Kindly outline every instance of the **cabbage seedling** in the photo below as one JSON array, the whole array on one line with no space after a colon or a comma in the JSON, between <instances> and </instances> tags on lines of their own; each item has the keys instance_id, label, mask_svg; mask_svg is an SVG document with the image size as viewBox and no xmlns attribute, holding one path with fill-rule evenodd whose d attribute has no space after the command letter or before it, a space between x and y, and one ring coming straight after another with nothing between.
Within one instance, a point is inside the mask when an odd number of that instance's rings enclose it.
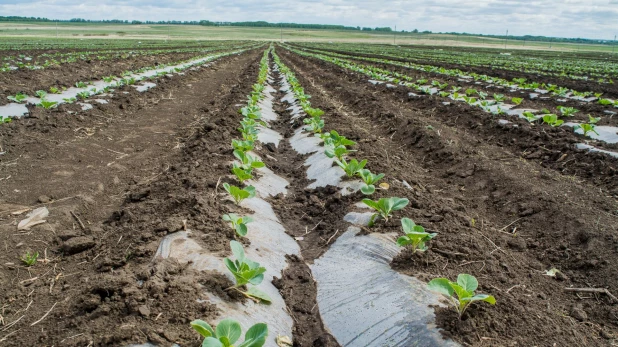
<instances>
[{"instance_id":1,"label":"cabbage seedling","mask_svg":"<svg viewBox=\"0 0 618 347\"><path fill-rule=\"evenodd\" d=\"M232 213L223 215L222 220L231 222L232 226L235 230L238 235L242 237L246 236L248 231L246 223L247 224L253 221L252 217L244 216L246 217L241 217L235 214Z\"/></svg>"},{"instance_id":2,"label":"cabbage seedling","mask_svg":"<svg viewBox=\"0 0 618 347\"><path fill-rule=\"evenodd\" d=\"M347 149L345 146L338 146L334 148L327 148L325 151L325 155L329 157L330 158L336 157L338 160L343 161L344 156L352 151Z\"/></svg>"},{"instance_id":3,"label":"cabbage seedling","mask_svg":"<svg viewBox=\"0 0 618 347\"><path fill-rule=\"evenodd\" d=\"M38 102L37 106L40 106L46 109L50 109L55 107L58 103L58 102L53 101L49 101L44 98L41 98L39 104Z\"/></svg>"},{"instance_id":4,"label":"cabbage seedling","mask_svg":"<svg viewBox=\"0 0 618 347\"><path fill-rule=\"evenodd\" d=\"M362 202L369 206L377 211L371 218L369 222L370 227L374 225L378 218L380 217L386 221L388 221L388 218L392 216L392 212L402 209L409 204L409 200L405 198L392 197L390 198L382 198L377 201L375 201L368 199L363 199Z\"/></svg>"},{"instance_id":5,"label":"cabbage seedling","mask_svg":"<svg viewBox=\"0 0 618 347\"><path fill-rule=\"evenodd\" d=\"M12 122L12 118L8 116L0 116L0 123L10 123Z\"/></svg>"},{"instance_id":6,"label":"cabbage seedling","mask_svg":"<svg viewBox=\"0 0 618 347\"><path fill-rule=\"evenodd\" d=\"M245 117L251 119L261 119L261 116L260 107L256 106L257 105L254 105L250 106L246 106L242 108L241 108L239 112Z\"/></svg>"},{"instance_id":7,"label":"cabbage seedling","mask_svg":"<svg viewBox=\"0 0 618 347\"><path fill-rule=\"evenodd\" d=\"M266 165L259 159L250 155L243 151L235 150L233 153L235 157L239 160L241 164L234 167L238 167L246 171L258 168L262 168Z\"/></svg>"},{"instance_id":8,"label":"cabbage seedling","mask_svg":"<svg viewBox=\"0 0 618 347\"><path fill-rule=\"evenodd\" d=\"M245 170L239 167L235 164L234 163L233 169L232 167L231 171L242 184L245 181L253 178L252 171L250 170Z\"/></svg>"},{"instance_id":9,"label":"cabbage seedling","mask_svg":"<svg viewBox=\"0 0 618 347\"><path fill-rule=\"evenodd\" d=\"M363 169L367 162L367 160L363 160L359 163L356 159L352 159L349 163L345 161L345 159L341 160L341 161L337 159L335 161L345 172L348 177L353 177L359 170Z\"/></svg>"},{"instance_id":10,"label":"cabbage seedling","mask_svg":"<svg viewBox=\"0 0 618 347\"><path fill-rule=\"evenodd\" d=\"M232 240L230 244L233 253L236 258L233 262L230 258L224 258L224 263L228 269L233 275L236 281L236 285L232 287L248 297L258 299L268 303L272 301L268 295L253 287L249 287L247 291L243 291L238 288L249 284L258 285L263 281L266 270L264 267L260 267L260 264L252 261L246 258L244 250L242 246L239 242Z\"/></svg>"},{"instance_id":11,"label":"cabbage seedling","mask_svg":"<svg viewBox=\"0 0 618 347\"><path fill-rule=\"evenodd\" d=\"M47 96L47 92L43 90L39 90L34 93L40 98L43 98Z\"/></svg>"},{"instance_id":12,"label":"cabbage seedling","mask_svg":"<svg viewBox=\"0 0 618 347\"><path fill-rule=\"evenodd\" d=\"M591 124L595 124L599 122L601 119L601 117L594 117L590 115L588 115L589 119L589 123Z\"/></svg>"},{"instance_id":13,"label":"cabbage seedling","mask_svg":"<svg viewBox=\"0 0 618 347\"><path fill-rule=\"evenodd\" d=\"M204 339L201 347L233 347L233 344L240 338L242 331L240 324L236 321L232 319L224 319L213 329L207 322L200 320L195 320L190 323L193 329L197 331ZM265 344L268 333L268 329L266 323L257 323L248 329L245 335L244 341L237 347L261 347Z\"/></svg>"},{"instance_id":14,"label":"cabbage seedling","mask_svg":"<svg viewBox=\"0 0 618 347\"><path fill-rule=\"evenodd\" d=\"M82 99L86 99L91 96L90 92L86 91L82 91L82 92L77 93L77 97Z\"/></svg>"},{"instance_id":15,"label":"cabbage seedling","mask_svg":"<svg viewBox=\"0 0 618 347\"><path fill-rule=\"evenodd\" d=\"M49 88L50 93L55 94L59 94L62 92L57 88L52 86L52 87Z\"/></svg>"},{"instance_id":16,"label":"cabbage seedling","mask_svg":"<svg viewBox=\"0 0 618 347\"><path fill-rule=\"evenodd\" d=\"M475 89L467 89L465 92L465 93L467 96L471 96L475 94L477 94L477 90Z\"/></svg>"},{"instance_id":17,"label":"cabbage seedling","mask_svg":"<svg viewBox=\"0 0 618 347\"><path fill-rule=\"evenodd\" d=\"M248 141L238 140L234 139L233 141L232 139L232 147L236 150L245 152L248 151L252 150L254 148L254 144L252 141Z\"/></svg>"},{"instance_id":18,"label":"cabbage seedling","mask_svg":"<svg viewBox=\"0 0 618 347\"><path fill-rule=\"evenodd\" d=\"M317 117L313 117L313 118L304 119L303 122L308 125L307 130L313 131L315 133L321 133L322 130L325 124L323 120L321 118Z\"/></svg>"},{"instance_id":19,"label":"cabbage seedling","mask_svg":"<svg viewBox=\"0 0 618 347\"><path fill-rule=\"evenodd\" d=\"M366 185L360 188L361 192L366 195L372 195L375 191L375 184L386 175L382 173L376 175L372 173L367 169L360 169L357 173L361 178Z\"/></svg>"},{"instance_id":20,"label":"cabbage seedling","mask_svg":"<svg viewBox=\"0 0 618 347\"><path fill-rule=\"evenodd\" d=\"M75 86L78 88L86 88L87 86L88 85L84 82L76 82Z\"/></svg>"},{"instance_id":21,"label":"cabbage seedling","mask_svg":"<svg viewBox=\"0 0 618 347\"><path fill-rule=\"evenodd\" d=\"M37 252L32 253L32 254L28 251L19 259L28 267L32 266L36 263L39 256L39 253Z\"/></svg>"},{"instance_id":22,"label":"cabbage seedling","mask_svg":"<svg viewBox=\"0 0 618 347\"><path fill-rule=\"evenodd\" d=\"M519 105L523 102L523 98L513 97L511 100L514 104L518 106Z\"/></svg>"},{"instance_id":23,"label":"cabbage seedling","mask_svg":"<svg viewBox=\"0 0 618 347\"><path fill-rule=\"evenodd\" d=\"M475 291L478 287L478 281L474 276L467 274L459 274L456 282L452 282L445 278L438 278L431 280L428 284L428 289L432 290L444 295L450 299L456 308L459 315L460 319L465 311L473 302L484 301L495 306L496 300L493 296L485 294L475 294Z\"/></svg>"},{"instance_id":24,"label":"cabbage seedling","mask_svg":"<svg viewBox=\"0 0 618 347\"><path fill-rule=\"evenodd\" d=\"M333 145L334 147L341 146L352 146L356 144L357 143L353 141L348 139L344 136L338 134L335 130L331 130L331 132L329 133L323 134L320 136L324 142L325 145Z\"/></svg>"},{"instance_id":25,"label":"cabbage seedling","mask_svg":"<svg viewBox=\"0 0 618 347\"><path fill-rule=\"evenodd\" d=\"M614 103L611 100L607 99L599 99L598 104L603 105L611 105Z\"/></svg>"},{"instance_id":26,"label":"cabbage seedling","mask_svg":"<svg viewBox=\"0 0 618 347\"><path fill-rule=\"evenodd\" d=\"M590 132L594 132L595 134L599 135L599 134L595 129L596 126L594 124L586 123L581 123L583 124L579 124L574 127L575 130L580 129L583 131L584 136L587 136Z\"/></svg>"},{"instance_id":27,"label":"cabbage seedling","mask_svg":"<svg viewBox=\"0 0 618 347\"><path fill-rule=\"evenodd\" d=\"M68 104L71 104L78 100L74 97L69 97L71 98L63 98L63 101Z\"/></svg>"},{"instance_id":28,"label":"cabbage seedling","mask_svg":"<svg viewBox=\"0 0 618 347\"><path fill-rule=\"evenodd\" d=\"M558 106L557 108L559 112L560 112L562 116L574 116L575 112L576 113L580 111L572 107L570 107Z\"/></svg>"},{"instance_id":29,"label":"cabbage seedling","mask_svg":"<svg viewBox=\"0 0 618 347\"><path fill-rule=\"evenodd\" d=\"M532 123L538 119L532 112L526 111L527 112L523 112L522 116L529 122Z\"/></svg>"},{"instance_id":30,"label":"cabbage seedling","mask_svg":"<svg viewBox=\"0 0 618 347\"><path fill-rule=\"evenodd\" d=\"M228 183L223 183L224 188L230 195L238 206L241 201L247 198L251 198L255 196L255 187L251 186L248 186L243 189L233 185L229 185Z\"/></svg>"},{"instance_id":31,"label":"cabbage seedling","mask_svg":"<svg viewBox=\"0 0 618 347\"><path fill-rule=\"evenodd\" d=\"M14 96L8 96L7 99L8 99L15 102L20 103L24 101L28 98L28 95L25 94L20 92L21 93L18 93Z\"/></svg>"},{"instance_id":32,"label":"cabbage seedling","mask_svg":"<svg viewBox=\"0 0 618 347\"><path fill-rule=\"evenodd\" d=\"M503 102L505 100L505 96L502 94L494 94L493 96L495 101L501 103L499 102Z\"/></svg>"},{"instance_id":33,"label":"cabbage seedling","mask_svg":"<svg viewBox=\"0 0 618 347\"><path fill-rule=\"evenodd\" d=\"M403 247L409 245L412 247L413 253L416 253L416 251L424 251L427 249L426 242L434 238L438 233L427 233L423 227L414 223L411 219L407 218L402 218L401 222L403 230L405 234L397 239L397 244Z\"/></svg>"},{"instance_id":34,"label":"cabbage seedling","mask_svg":"<svg viewBox=\"0 0 618 347\"><path fill-rule=\"evenodd\" d=\"M558 116L554 114L545 114L542 119L544 120L542 121L553 127L557 127L563 124L565 122L562 120L558 119Z\"/></svg>"}]
</instances>

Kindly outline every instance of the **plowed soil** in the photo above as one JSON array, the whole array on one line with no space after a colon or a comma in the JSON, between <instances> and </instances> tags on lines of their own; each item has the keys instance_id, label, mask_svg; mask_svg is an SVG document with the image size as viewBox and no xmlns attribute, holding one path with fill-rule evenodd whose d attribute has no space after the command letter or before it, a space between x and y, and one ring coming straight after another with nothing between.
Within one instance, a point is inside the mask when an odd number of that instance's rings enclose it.
<instances>
[{"instance_id":1,"label":"plowed soil","mask_svg":"<svg viewBox=\"0 0 618 347\"><path fill-rule=\"evenodd\" d=\"M428 281L436 277L455 279L458 273L471 273L480 280L480 291L496 296L498 303L494 308L485 304L473 305L460 321L452 309L437 309L438 322L446 335L465 345L496 346L610 345L618 332L617 303L609 295L567 292L566 287L605 288L616 291L615 271L618 222L618 204L608 189L615 186L616 162L603 157L594 158L568 150L568 134L556 133L543 134L522 124L517 128L499 127L490 116L462 107L440 107L439 99L431 98L409 100L406 92L369 84L364 76L346 71L332 64L290 53L279 52L285 63L295 70L314 107L324 108L327 127L359 142L356 158L368 159L370 171L385 172L392 189L379 195L408 197L412 203L400 214L439 234L426 253L414 255L404 251L391 265L399 271ZM399 220L374 229L380 231L399 231ZM591 171L586 174L572 166L587 162ZM563 166L555 162L564 154L574 160ZM554 278L545 274L553 267L561 271ZM396 182L403 180L412 185L411 191ZM536 159L525 154L540 152Z\"/></svg>"},{"instance_id":2,"label":"plowed soil","mask_svg":"<svg viewBox=\"0 0 618 347\"><path fill-rule=\"evenodd\" d=\"M53 111L34 109L31 116L0 126L0 294L0 346L124 346L149 342L158 346L200 346L200 339L188 323L194 319L213 320L224 315L214 304L203 300L205 289L233 302L246 299L226 290L232 283L222 274L197 272L188 264L153 258L163 236L182 230L192 230L191 238L211 252L229 256L229 240L240 240L220 216L235 209L222 196L221 182L237 183L229 177L229 163L233 158L231 144L242 116L238 112L256 81L262 49L216 60L211 66L158 80L156 87L142 94L128 86L116 92L109 104L99 104L85 113L76 105L61 105ZM573 144L582 140L567 130L533 127L519 119L502 126L490 115L466 105L444 105L439 97L409 98L407 88L369 84L366 77L316 59L302 57L277 46L282 61L295 72L315 108L323 109L326 126L357 142L354 158L368 159L367 169L385 174L389 190L378 190L372 197L407 197L411 203L387 223L380 223L364 232L400 232L400 217L408 217L438 235L423 254L405 250L390 264L394 270L428 281L439 276L455 279L458 273L470 273L480 280L479 292L495 295L498 305L476 304L459 319L452 309L436 308L437 322L446 337L470 346L609 346L618 339L618 301L606 293L568 292L565 288L606 288L617 296L618 202L618 160L574 150ZM279 91L273 105L280 118L271 126L285 137L278 148L264 145L255 149L268 167L290 182L287 194L268 199L287 232L298 239L302 256L288 258L289 267L273 283L281 291L294 322L294 346L339 346L322 322L316 300L316 286L308 265L325 253L348 226L342 221L350 205L364 198L360 193L342 197L334 187L305 189L309 182L302 168L305 157L294 152L288 141L301 122L290 123L290 115ZM15 225L26 216L24 210L45 206L51 212L46 222L20 233ZM19 259L27 251L41 253L38 263L26 268ZM545 273L554 267L560 271L553 278Z\"/></svg>"}]
</instances>

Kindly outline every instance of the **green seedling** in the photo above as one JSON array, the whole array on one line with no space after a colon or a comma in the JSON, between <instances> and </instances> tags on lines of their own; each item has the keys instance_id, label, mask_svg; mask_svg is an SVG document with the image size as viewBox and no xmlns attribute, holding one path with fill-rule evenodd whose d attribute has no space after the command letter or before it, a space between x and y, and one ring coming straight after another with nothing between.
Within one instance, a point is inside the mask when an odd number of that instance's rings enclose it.
<instances>
[{"instance_id":1,"label":"green seedling","mask_svg":"<svg viewBox=\"0 0 618 347\"><path fill-rule=\"evenodd\" d=\"M78 100L74 97L69 97L71 98L63 98L63 101L68 104L71 104Z\"/></svg>"},{"instance_id":2,"label":"green seedling","mask_svg":"<svg viewBox=\"0 0 618 347\"><path fill-rule=\"evenodd\" d=\"M10 123L12 122L12 118L8 116L0 116L0 123Z\"/></svg>"},{"instance_id":3,"label":"green seedling","mask_svg":"<svg viewBox=\"0 0 618 347\"><path fill-rule=\"evenodd\" d=\"M334 130L333 130L329 133L321 134L321 138L324 142L325 145L332 145L333 147L342 146L352 146L356 144L357 143L353 141L348 139L344 136L340 135Z\"/></svg>"},{"instance_id":4,"label":"green seedling","mask_svg":"<svg viewBox=\"0 0 618 347\"><path fill-rule=\"evenodd\" d=\"M81 82L76 82L75 86L78 88L86 88L88 84L84 82L83 82L79 81Z\"/></svg>"},{"instance_id":5,"label":"green seedling","mask_svg":"<svg viewBox=\"0 0 618 347\"><path fill-rule=\"evenodd\" d=\"M477 94L477 90L475 89L466 89L465 94L468 96L474 96L472 95Z\"/></svg>"},{"instance_id":6,"label":"green seedling","mask_svg":"<svg viewBox=\"0 0 618 347\"><path fill-rule=\"evenodd\" d=\"M439 94L442 97L447 97L451 94L448 92L444 91L440 91Z\"/></svg>"},{"instance_id":7,"label":"green seedling","mask_svg":"<svg viewBox=\"0 0 618 347\"><path fill-rule=\"evenodd\" d=\"M234 164L234 165L231 170L231 171L242 184L245 181L253 178L252 171L250 170L245 170L237 166L237 164Z\"/></svg>"},{"instance_id":8,"label":"green seedling","mask_svg":"<svg viewBox=\"0 0 618 347\"><path fill-rule=\"evenodd\" d=\"M117 77L109 75L111 76L107 76L103 77L103 81L107 83L110 83Z\"/></svg>"},{"instance_id":9,"label":"green seedling","mask_svg":"<svg viewBox=\"0 0 618 347\"><path fill-rule=\"evenodd\" d=\"M234 347L233 345L240 338L242 331L240 324L236 321L232 319L224 319L213 329L207 322L200 320L195 320L190 323L193 329L197 331L204 339L201 347ZM237 347L261 347L265 344L268 333L267 325L263 323L257 323L248 329L245 335L244 341Z\"/></svg>"},{"instance_id":10,"label":"green seedling","mask_svg":"<svg viewBox=\"0 0 618 347\"><path fill-rule=\"evenodd\" d=\"M589 119L589 123L591 124L595 124L599 122L601 119L601 117L594 117L590 115L588 115Z\"/></svg>"},{"instance_id":11,"label":"green seedling","mask_svg":"<svg viewBox=\"0 0 618 347\"><path fill-rule=\"evenodd\" d=\"M572 107L570 107L558 106L557 108L561 115L567 117L574 116L575 112L576 113L580 111Z\"/></svg>"},{"instance_id":12,"label":"green seedling","mask_svg":"<svg viewBox=\"0 0 618 347\"><path fill-rule=\"evenodd\" d=\"M565 122L562 120L558 119L558 116L554 114L545 114L542 118L544 123L546 123L553 127L557 127L563 124Z\"/></svg>"},{"instance_id":13,"label":"green seedling","mask_svg":"<svg viewBox=\"0 0 618 347\"><path fill-rule=\"evenodd\" d=\"M500 103L504 101L505 100L505 96L502 94L494 94L493 97L496 102Z\"/></svg>"},{"instance_id":14,"label":"green seedling","mask_svg":"<svg viewBox=\"0 0 618 347\"><path fill-rule=\"evenodd\" d=\"M253 105L251 106L246 106L242 108L241 108L239 112L245 117L251 119L261 119L261 114L260 109L257 105Z\"/></svg>"},{"instance_id":15,"label":"green seedling","mask_svg":"<svg viewBox=\"0 0 618 347\"><path fill-rule=\"evenodd\" d=\"M19 259L28 267L32 266L36 263L39 256L39 253L37 252L32 253L32 254L28 251Z\"/></svg>"},{"instance_id":16,"label":"green seedling","mask_svg":"<svg viewBox=\"0 0 618 347\"><path fill-rule=\"evenodd\" d=\"M263 168L265 165L261 160L245 152L238 150L234 150L233 155L240 161L240 165L236 164L233 165L247 171L247 170L251 171L252 169Z\"/></svg>"},{"instance_id":17,"label":"green seedling","mask_svg":"<svg viewBox=\"0 0 618 347\"><path fill-rule=\"evenodd\" d=\"M232 139L232 147L233 147L235 151L240 151L245 152L253 150L255 144L251 141L247 141L239 140L234 139L233 141Z\"/></svg>"},{"instance_id":18,"label":"green seedling","mask_svg":"<svg viewBox=\"0 0 618 347\"><path fill-rule=\"evenodd\" d=\"M89 91L83 91L78 93L77 92L77 97L82 99L86 99L90 97L90 95L91 95Z\"/></svg>"},{"instance_id":19,"label":"green seedling","mask_svg":"<svg viewBox=\"0 0 618 347\"><path fill-rule=\"evenodd\" d=\"M483 99L482 100L486 99L486 98L488 95L488 93L482 92L478 92L479 99Z\"/></svg>"},{"instance_id":20,"label":"green seedling","mask_svg":"<svg viewBox=\"0 0 618 347\"><path fill-rule=\"evenodd\" d=\"M235 214L231 213L230 214L226 214L222 217L224 221L231 222L232 226L235 230L238 235L242 237L246 236L248 231L246 223L247 224L253 221L252 217L244 216L246 217L241 217Z\"/></svg>"},{"instance_id":21,"label":"green seedling","mask_svg":"<svg viewBox=\"0 0 618 347\"><path fill-rule=\"evenodd\" d=\"M230 195L238 206L241 201L245 199L255 197L255 187L251 186L248 186L243 189L233 185L229 185L228 183L223 183L224 188Z\"/></svg>"},{"instance_id":22,"label":"green seedling","mask_svg":"<svg viewBox=\"0 0 618 347\"><path fill-rule=\"evenodd\" d=\"M477 99L473 97L465 96L462 97L464 101L465 102L469 105L474 105L472 104L476 103Z\"/></svg>"},{"instance_id":23,"label":"green seedling","mask_svg":"<svg viewBox=\"0 0 618 347\"><path fill-rule=\"evenodd\" d=\"M50 93L55 94L60 94L61 92L62 91L58 89L60 88L53 87L53 86L49 88Z\"/></svg>"},{"instance_id":24,"label":"green seedling","mask_svg":"<svg viewBox=\"0 0 618 347\"><path fill-rule=\"evenodd\" d=\"M318 117L314 117L310 118L306 118L302 121L309 126L306 129L311 131L315 133L321 133L324 126L325 125L324 120Z\"/></svg>"},{"instance_id":25,"label":"green seedling","mask_svg":"<svg viewBox=\"0 0 618 347\"><path fill-rule=\"evenodd\" d=\"M438 234L434 233L427 233L423 227L414 223L411 219L407 218L402 218L401 222L403 230L405 234L397 239L397 244L402 247L410 245L412 248L414 254L417 251L424 251L427 249L426 242L434 238Z\"/></svg>"},{"instance_id":26,"label":"green seedling","mask_svg":"<svg viewBox=\"0 0 618 347\"><path fill-rule=\"evenodd\" d=\"M513 97L512 99L511 97L511 102L516 105L518 106L523 102L523 98L521 98Z\"/></svg>"},{"instance_id":27,"label":"green seedling","mask_svg":"<svg viewBox=\"0 0 618 347\"><path fill-rule=\"evenodd\" d=\"M56 107L58 103L58 102L53 101L49 101L42 97L37 105L38 106L40 106L46 109L50 109Z\"/></svg>"},{"instance_id":28,"label":"green seedling","mask_svg":"<svg viewBox=\"0 0 618 347\"><path fill-rule=\"evenodd\" d=\"M599 99L598 104L603 105L611 105L614 103L611 100L607 99Z\"/></svg>"},{"instance_id":29,"label":"green seedling","mask_svg":"<svg viewBox=\"0 0 618 347\"><path fill-rule=\"evenodd\" d=\"M531 112L527 111L522 114L522 115L527 121L531 123L535 122L538 118Z\"/></svg>"},{"instance_id":30,"label":"green seedling","mask_svg":"<svg viewBox=\"0 0 618 347\"><path fill-rule=\"evenodd\" d=\"M249 287L246 292L239 288L249 284L254 285L258 285L263 281L266 270L264 267L260 267L260 264L252 261L246 258L244 250L242 246L239 242L232 240L230 244L232 252L236 259L234 261L225 257L224 262L229 271L232 273L237 283L229 289L235 289L247 296L247 297L271 303L271 300L269 296L254 287Z\"/></svg>"},{"instance_id":31,"label":"green seedling","mask_svg":"<svg viewBox=\"0 0 618 347\"><path fill-rule=\"evenodd\" d=\"M43 98L47 96L47 92L43 90L39 90L35 92L36 96L40 98Z\"/></svg>"},{"instance_id":32,"label":"green seedling","mask_svg":"<svg viewBox=\"0 0 618 347\"><path fill-rule=\"evenodd\" d=\"M593 132L598 135L600 134L594 129L596 128L595 124L587 123L583 123L575 126L574 125L574 130L580 129L583 131L583 135L586 136L591 132Z\"/></svg>"},{"instance_id":33,"label":"green seedling","mask_svg":"<svg viewBox=\"0 0 618 347\"><path fill-rule=\"evenodd\" d=\"M338 161L342 161L344 160L344 156L353 151L348 149L344 146L341 145L333 148L327 148L325 151L325 155L329 157L329 158L333 158L336 157Z\"/></svg>"},{"instance_id":34,"label":"green seedling","mask_svg":"<svg viewBox=\"0 0 618 347\"><path fill-rule=\"evenodd\" d=\"M452 282L445 278L438 278L431 280L428 284L428 289L435 291L444 295L450 299L456 308L460 318L460 320L468 306L471 304L478 301L483 301L495 306L496 300L493 296L485 294L475 294L475 292L478 287L478 281L474 276L467 274L459 274L456 282Z\"/></svg>"},{"instance_id":35,"label":"green seedling","mask_svg":"<svg viewBox=\"0 0 618 347\"><path fill-rule=\"evenodd\" d=\"M371 171L367 169L360 169L357 173L361 178L366 185L360 188L361 192L366 195L370 195L374 193L376 189L374 185L386 175L382 173L376 175L376 174L371 173Z\"/></svg>"},{"instance_id":36,"label":"green seedling","mask_svg":"<svg viewBox=\"0 0 618 347\"><path fill-rule=\"evenodd\" d=\"M335 161L345 172L347 176L348 177L352 177L359 171L364 168L364 167L367 163L367 160L363 160L359 163L356 159L352 159L350 162L346 162L345 159L341 160L341 161L337 159Z\"/></svg>"},{"instance_id":37,"label":"green seedling","mask_svg":"<svg viewBox=\"0 0 618 347\"><path fill-rule=\"evenodd\" d=\"M383 218L386 222L392 216L392 212L405 208L408 204L409 200L405 198L392 197L390 198L382 198L377 201L375 201L368 199L364 199L361 201L378 212L371 217L369 224L370 227L374 225L378 218Z\"/></svg>"},{"instance_id":38,"label":"green seedling","mask_svg":"<svg viewBox=\"0 0 618 347\"><path fill-rule=\"evenodd\" d=\"M28 98L28 95L25 94L20 92L21 93L18 93L14 96L8 96L7 98L12 101L19 103L20 103L24 101Z\"/></svg>"}]
</instances>

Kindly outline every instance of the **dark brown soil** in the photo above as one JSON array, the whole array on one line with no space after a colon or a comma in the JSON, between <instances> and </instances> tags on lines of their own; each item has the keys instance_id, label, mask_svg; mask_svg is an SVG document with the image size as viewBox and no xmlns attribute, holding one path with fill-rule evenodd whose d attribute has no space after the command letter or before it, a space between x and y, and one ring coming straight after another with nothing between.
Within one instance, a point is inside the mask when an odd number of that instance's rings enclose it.
<instances>
[{"instance_id":1,"label":"dark brown soil","mask_svg":"<svg viewBox=\"0 0 618 347\"><path fill-rule=\"evenodd\" d=\"M0 163L3 248L5 252L0 255L0 307L4 325L0 338L7 346L58 345L76 346L139 343L198 345L199 339L187 323L193 319L211 319L219 314L214 305L197 302L206 287L221 294L230 284L226 277L195 272L188 267L169 260L151 262L160 239L168 233L188 228L197 234L200 242L221 252L234 234L220 219L221 212L229 209L228 205L211 198L218 179L229 172L220 154L227 153L238 115L233 105L244 99L256 77L260 52L253 51L219 60L213 66L159 81L157 87L141 95L128 87L129 94L116 97L107 105L100 105L87 113L68 116L62 107L55 111L36 111L33 117L16 121L0 128L3 152ZM46 222L25 233L17 232L15 224L25 216L10 214L24 207L40 206L44 203L51 210ZM27 250L41 252L39 263L29 268L23 267L18 258Z\"/></svg>"},{"instance_id":2,"label":"dark brown soil","mask_svg":"<svg viewBox=\"0 0 618 347\"><path fill-rule=\"evenodd\" d=\"M207 301L199 302L207 289L230 301L244 300L238 294L224 290L232 284L224 275L193 270L189 264L152 258L163 236L185 229L192 231L192 239L210 251L227 256L229 240L238 238L220 216L237 209L222 197L220 183L229 181L230 145L241 117L236 105L244 103L257 76L261 49L218 60L213 66L157 81L157 87L141 94L126 86L107 104L82 113L77 105L62 105L54 111L34 110L31 117L0 126L0 225L4 252L0 252L0 343L9 346L117 346L149 342L159 345L200 346L199 337L188 325L194 319L212 320L226 314ZM491 116L466 105L444 106L438 97L408 98L406 88L389 89L367 83L367 78L315 59L304 58L277 48L282 60L295 71L314 105L325 110L326 126L358 142L355 158L368 158L371 171L384 172L391 189L378 191L372 198L392 196L407 197L412 203L394 219L365 232L399 231L399 218L405 216L439 234L426 253L413 255L406 249L392 263L394 270L426 280L445 275L453 280L459 272L471 273L481 281L480 291L497 296L497 306L473 305L460 321L450 309L436 309L438 324L453 339L467 345L603 346L612 344L618 331L617 306L608 295L564 292L566 286L616 289L615 271L618 223L617 160L576 151L572 146L581 139L566 130L531 127L524 121L514 121L516 125L499 126ZM339 346L322 323L316 301L316 286L308 265L324 253L348 225L342 221L350 205L362 199L360 193L342 198L333 187L310 190L302 165L305 158L295 153L287 141L299 124L290 124L286 105L276 101L275 110L281 118L272 127L285 136L278 149L266 145L257 151L271 170L290 181L288 194L269 200L288 233L298 239L302 255L288 258L289 267L273 282L283 296L294 321L294 346ZM51 211L47 221L23 233L15 229L24 215L13 212L44 205ZM41 252L39 262L27 268L18 260L27 250ZM554 267L562 271L554 278L545 275L545 271Z\"/></svg>"},{"instance_id":3,"label":"dark brown soil","mask_svg":"<svg viewBox=\"0 0 618 347\"><path fill-rule=\"evenodd\" d=\"M438 323L448 336L464 344L481 346L526 345L548 346L559 345L609 345L618 333L617 306L608 296L564 292L565 287L587 287L616 289L615 272L618 219L618 204L604 187L614 186L616 163L605 158L583 155L568 149L569 135L558 132L543 133L522 124L517 129L501 128L487 115L461 107L438 107L438 101L431 98L407 100L406 93L370 85L364 77L318 60L298 56L280 49L279 53L286 64L295 70L314 106L324 109L326 126L360 142L355 157L368 159L370 170L385 173L391 189L376 196L405 196L412 202L398 217L407 216L428 229L439 233L426 253L414 256L406 250L394 260L392 266L399 271L426 280L443 276L454 280L459 273L475 274L481 284L479 291L497 296L498 304L494 307L484 304L473 305L460 322L451 310L437 309ZM561 168L551 156L566 154L574 160ZM398 221L376 227L377 232L398 230ZM555 267L561 271L555 278L545 275L545 271ZM597 171L599 161L609 170L606 174ZM402 187L400 180L408 182L413 190ZM581 179L585 165L592 170ZM587 163L577 169L568 166L576 163ZM536 159L525 154L541 151ZM522 156L523 145L528 149Z\"/></svg>"}]
</instances>

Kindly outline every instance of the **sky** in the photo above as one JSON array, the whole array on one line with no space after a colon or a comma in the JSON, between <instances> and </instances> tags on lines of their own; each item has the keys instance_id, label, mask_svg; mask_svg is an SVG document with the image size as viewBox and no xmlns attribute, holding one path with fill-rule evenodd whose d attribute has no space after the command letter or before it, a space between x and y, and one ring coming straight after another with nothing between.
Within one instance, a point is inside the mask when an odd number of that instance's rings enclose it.
<instances>
[{"instance_id":1,"label":"sky","mask_svg":"<svg viewBox=\"0 0 618 347\"><path fill-rule=\"evenodd\" d=\"M338 24L352 26L382 27L387 26L401 30L430 30L434 32L462 32L501 35L508 30L510 35L539 35L561 37L578 37L611 40L618 32L618 0L436 0L429 1L415 0L374 1L368 0L311 0L289 1L261 0L113 0L0 0L0 16L31 16L58 19L83 18L87 19L168 20L251 21L287 22L321 24Z\"/></svg>"}]
</instances>

